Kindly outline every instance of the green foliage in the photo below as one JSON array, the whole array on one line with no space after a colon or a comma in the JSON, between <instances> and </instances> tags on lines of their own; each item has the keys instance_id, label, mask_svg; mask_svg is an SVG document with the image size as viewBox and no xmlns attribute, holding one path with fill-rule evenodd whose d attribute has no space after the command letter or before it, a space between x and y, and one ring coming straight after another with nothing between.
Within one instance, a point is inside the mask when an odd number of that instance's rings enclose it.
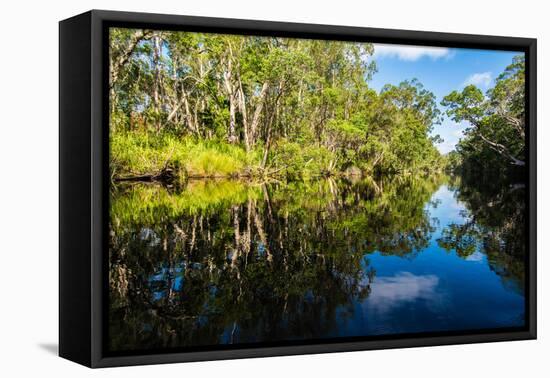
<instances>
[{"instance_id":1,"label":"green foliage","mask_svg":"<svg viewBox=\"0 0 550 378\"><path fill-rule=\"evenodd\" d=\"M376 71L376 66L370 57L374 51L373 45L365 43L292 39L124 29L114 29L111 33L110 59L111 65L110 99L111 103L111 166L115 180L141 174L155 174L167 166L175 169L178 175L195 177L275 175L290 180L349 173L386 174L439 169L439 156L430 132L440 117L433 94L425 89L417 80L406 81L396 86L388 85L379 94L368 87L367 82Z\"/></svg>"},{"instance_id":2,"label":"green foliage","mask_svg":"<svg viewBox=\"0 0 550 378\"><path fill-rule=\"evenodd\" d=\"M458 171L462 165L462 157L460 153L454 150L447 154L443 157L444 161L444 164L446 171L450 173Z\"/></svg>"},{"instance_id":3,"label":"green foliage","mask_svg":"<svg viewBox=\"0 0 550 378\"><path fill-rule=\"evenodd\" d=\"M485 98L481 90L474 85L468 85L461 91L463 92L454 91L445 97L442 102L442 105L448 108L446 113L456 122L460 122L464 120L469 122L472 124L477 124L487 110L487 105L485 102Z\"/></svg>"},{"instance_id":4,"label":"green foliage","mask_svg":"<svg viewBox=\"0 0 550 378\"><path fill-rule=\"evenodd\" d=\"M425 89L423 85L416 78L409 81L404 81L397 86L386 84L382 90L382 97L396 105L401 110L407 110L413 113L416 119L422 123L427 128L431 131L432 125L441 122L440 111L437 106L435 95L431 92Z\"/></svg>"},{"instance_id":5,"label":"green foliage","mask_svg":"<svg viewBox=\"0 0 550 378\"><path fill-rule=\"evenodd\" d=\"M513 61L496 80L494 87L489 89L484 96L482 91L473 85L466 86L461 92L455 90L443 99L442 105L447 107L446 113L456 122L465 122L468 126L465 132L465 136L457 146L457 151L460 156L460 166L453 166L464 170L493 170L498 169L504 172L510 170L513 166L522 168L525 164L525 63L523 55L517 55Z\"/></svg>"}]
</instances>

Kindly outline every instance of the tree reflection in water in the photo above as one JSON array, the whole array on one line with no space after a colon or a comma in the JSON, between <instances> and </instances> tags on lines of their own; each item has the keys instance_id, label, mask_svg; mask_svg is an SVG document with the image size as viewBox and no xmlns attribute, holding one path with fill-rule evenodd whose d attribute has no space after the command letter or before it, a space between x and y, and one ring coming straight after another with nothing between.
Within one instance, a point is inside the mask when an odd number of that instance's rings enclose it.
<instances>
[{"instance_id":1,"label":"tree reflection in water","mask_svg":"<svg viewBox=\"0 0 550 378\"><path fill-rule=\"evenodd\" d=\"M524 294L525 286L526 246L526 188L521 177L511 177L504 181L489 177L479 177L479 175L464 174L451 180L451 186L457 194L457 199L466 205L466 210L463 215L466 220L463 224L451 223L443 231L442 237L438 240L438 244L447 251L454 251L463 258L469 258L475 253L482 253L486 255L490 268L500 276L504 284Z\"/></svg>"},{"instance_id":2,"label":"tree reflection in water","mask_svg":"<svg viewBox=\"0 0 550 378\"><path fill-rule=\"evenodd\" d=\"M342 322L355 317L358 304L367 301L377 281L376 270L369 260L369 255L396 256L413 260L431 245L433 232L441 225L430 214L432 194L448 179L443 176L422 179L398 177L390 181L329 179L309 182L259 183L236 181L191 181L181 190L154 185L140 184L115 187L111 197L109 284L109 350L120 351L319 338L339 335ZM521 193L490 197L509 204L509 209L498 212L499 219L494 219L489 206L479 205L488 198L466 186L466 182L454 182L450 185L458 194L458 199L466 203L471 224L446 225L438 242L442 247L464 257L478 250L488 255L491 266L501 277L523 280L523 236L519 234L524 209L510 203L510 198ZM411 281L414 277L405 272L392 279L381 277L378 283L379 292L372 295L383 303L389 303L387 289ZM423 280L435 291L439 281L437 277L428 274ZM423 289L416 294L420 301L430 294Z\"/></svg>"}]
</instances>

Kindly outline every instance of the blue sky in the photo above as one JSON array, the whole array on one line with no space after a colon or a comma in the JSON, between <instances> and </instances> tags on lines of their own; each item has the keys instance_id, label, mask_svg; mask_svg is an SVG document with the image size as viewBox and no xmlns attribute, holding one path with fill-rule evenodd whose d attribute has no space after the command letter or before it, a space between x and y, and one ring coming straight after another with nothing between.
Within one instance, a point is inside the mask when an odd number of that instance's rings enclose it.
<instances>
[{"instance_id":1,"label":"blue sky","mask_svg":"<svg viewBox=\"0 0 550 378\"><path fill-rule=\"evenodd\" d=\"M467 49L390 45L374 44L375 50L374 58L377 64L378 70L369 85L378 91L387 83L396 85L404 80L416 78L429 90L435 94L440 110L444 110L439 104L443 97L454 90L461 90L465 85L474 84L484 91L493 86L495 78L511 63L513 58L518 52ZM437 146L443 154L452 150L461 137L466 124L458 124L445 117L441 125L435 125L433 134L439 134L445 141Z\"/></svg>"}]
</instances>

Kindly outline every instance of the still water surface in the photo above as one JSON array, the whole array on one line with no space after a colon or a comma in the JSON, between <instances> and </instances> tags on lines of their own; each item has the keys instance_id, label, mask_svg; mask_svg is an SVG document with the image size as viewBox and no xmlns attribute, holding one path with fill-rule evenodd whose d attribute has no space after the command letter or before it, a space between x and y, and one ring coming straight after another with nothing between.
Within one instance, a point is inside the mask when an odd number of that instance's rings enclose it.
<instances>
[{"instance_id":1,"label":"still water surface","mask_svg":"<svg viewBox=\"0 0 550 378\"><path fill-rule=\"evenodd\" d=\"M246 343L443 331L474 330L524 326L524 188L513 186L467 185L463 180L444 177L422 179L402 178L390 181L358 180L323 180L306 183L262 184L233 181L194 181L179 189L143 184L115 188L111 200L109 328L110 351L124 351Z\"/></svg>"}]
</instances>

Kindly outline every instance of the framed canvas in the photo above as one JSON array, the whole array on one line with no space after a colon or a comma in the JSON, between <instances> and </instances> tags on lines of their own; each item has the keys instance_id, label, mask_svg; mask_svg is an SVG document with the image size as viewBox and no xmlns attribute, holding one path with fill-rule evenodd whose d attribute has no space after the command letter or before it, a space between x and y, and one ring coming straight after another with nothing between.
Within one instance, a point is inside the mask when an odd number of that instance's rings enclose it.
<instances>
[{"instance_id":1,"label":"framed canvas","mask_svg":"<svg viewBox=\"0 0 550 378\"><path fill-rule=\"evenodd\" d=\"M529 339L536 338L536 40L532 39L104 11L95 10L60 22L60 300L59 355L90 367L99 367Z\"/></svg>"}]
</instances>

